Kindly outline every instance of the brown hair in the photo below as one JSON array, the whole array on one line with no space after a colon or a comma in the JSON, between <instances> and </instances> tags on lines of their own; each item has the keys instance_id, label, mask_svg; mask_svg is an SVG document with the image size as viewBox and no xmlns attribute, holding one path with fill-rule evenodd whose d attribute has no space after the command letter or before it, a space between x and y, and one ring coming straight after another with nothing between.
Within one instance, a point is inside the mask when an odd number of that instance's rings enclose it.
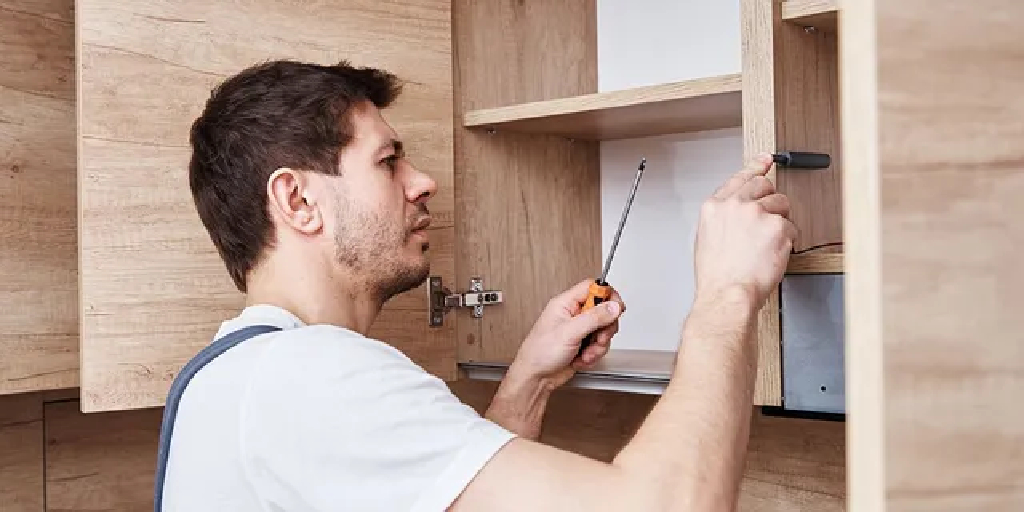
<instances>
[{"instance_id":1,"label":"brown hair","mask_svg":"<svg viewBox=\"0 0 1024 512\"><path fill-rule=\"evenodd\" d=\"M402 86L396 76L378 69L353 67L344 61L328 66L281 60L256 65L242 71L214 88L201 115L192 125L190 136L192 154L189 165L189 184L198 214L238 290L247 291L246 277L272 240L273 231L267 205L266 182L275 169L287 167L337 175L340 150L352 140L350 110L357 103L369 101L379 108L388 107L399 95Z\"/></svg>"}]
</instances>

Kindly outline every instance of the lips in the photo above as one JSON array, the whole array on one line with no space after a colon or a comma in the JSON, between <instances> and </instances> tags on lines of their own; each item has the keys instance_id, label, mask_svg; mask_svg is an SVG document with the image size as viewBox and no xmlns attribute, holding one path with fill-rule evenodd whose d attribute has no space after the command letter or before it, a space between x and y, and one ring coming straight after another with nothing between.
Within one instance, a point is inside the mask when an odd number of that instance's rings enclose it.
<instances>
[{"instance_id":1,"label":"lips","mask_svg":"<svg viewBox=\"0 0 1024 512\"><path fill-rule=\"evenodd\" d=\"M425 229L429 226L431 222L431 218L428 216L424 217L421 217L417 222L412 225L411 231L415 232Z\"/></svg>"}]
</instances>

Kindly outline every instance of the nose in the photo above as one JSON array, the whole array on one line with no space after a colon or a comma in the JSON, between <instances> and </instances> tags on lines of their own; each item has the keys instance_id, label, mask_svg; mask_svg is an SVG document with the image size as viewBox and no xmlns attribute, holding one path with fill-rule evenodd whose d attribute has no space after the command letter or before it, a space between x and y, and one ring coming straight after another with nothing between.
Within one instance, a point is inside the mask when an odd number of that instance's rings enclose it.
<instances>
[{"instance_id":1,"label":"nose","mask_svg":"<svg viewBox=\"0 0 1024 512\"><path fill-rule=\"evenodd\" d=\"M406 189L409 202L425 202L435 195L437 191L437 183L427 174L410 165L409 167L410 173L409 182Z\"/></svg>"}]
</instances>

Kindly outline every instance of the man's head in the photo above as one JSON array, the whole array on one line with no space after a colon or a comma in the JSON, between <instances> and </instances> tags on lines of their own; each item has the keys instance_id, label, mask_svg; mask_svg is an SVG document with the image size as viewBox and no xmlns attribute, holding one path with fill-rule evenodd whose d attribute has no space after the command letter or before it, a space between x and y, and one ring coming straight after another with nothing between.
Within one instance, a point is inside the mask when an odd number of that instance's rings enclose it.
<instances>
[{"instance_id":1,"label":"man's head","mask_svg":"<svg viewBox=\"0 0 1024 512\"><path fill-rule=\"evenodd\" d=\"M250 273L263 264L317 266L320 277L367 292L382 302L423 282L429 271L425 228L430 219L424 202L436 193L436 183L405 160L400 140L379 112L395 100L401 89L396 77L381 70L353 67L344 62L333 66L277 61L248 68L217 86L191 131L192 156L189 170L190 186L199 215L239 291L247 292Z\"/></svg>"}]
</instances>

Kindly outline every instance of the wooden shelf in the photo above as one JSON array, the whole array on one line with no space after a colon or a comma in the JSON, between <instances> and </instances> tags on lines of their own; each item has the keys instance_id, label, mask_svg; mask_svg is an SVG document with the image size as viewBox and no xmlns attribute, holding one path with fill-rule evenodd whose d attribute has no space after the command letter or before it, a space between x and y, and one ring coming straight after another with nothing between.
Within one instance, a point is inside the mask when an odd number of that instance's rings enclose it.
<instances>
[{"instance_id":1,"label":"wooden shelf","mask_svg":"<svg viewBox=\"0 0 1024 512\"><path fill-rule=\"evenodd\" d=\"M809 274L840 273L844 273L844 257L843 253L806 253L791 256L786 271L787 274Z\"/></svg>"},{"instance_id":2,"label":"wooden shelf","mask_svg":"<svg viewBox=\"0 0 1024 512\"><path fill-rule=\"evenodd\" d=\"M556 135L585 140L612 140L736 127L741 125L741 79L739 74L726 75L624 90L613 91L493 108L469 111L464 115L464 126L471 128L489 128L519 132Z\"/></svg>"},{"instance_id":3,"label":"wooden shelf","mask_svg":"<svg viewBox=\"0 0 1024 512\"><path fill-rule=\"evenodd\" d=\"M838 26L838 0L788 0L782 3L782 19L803 26L811 26L828 31L835 31Z\"/></svg>"}]
</instances>

